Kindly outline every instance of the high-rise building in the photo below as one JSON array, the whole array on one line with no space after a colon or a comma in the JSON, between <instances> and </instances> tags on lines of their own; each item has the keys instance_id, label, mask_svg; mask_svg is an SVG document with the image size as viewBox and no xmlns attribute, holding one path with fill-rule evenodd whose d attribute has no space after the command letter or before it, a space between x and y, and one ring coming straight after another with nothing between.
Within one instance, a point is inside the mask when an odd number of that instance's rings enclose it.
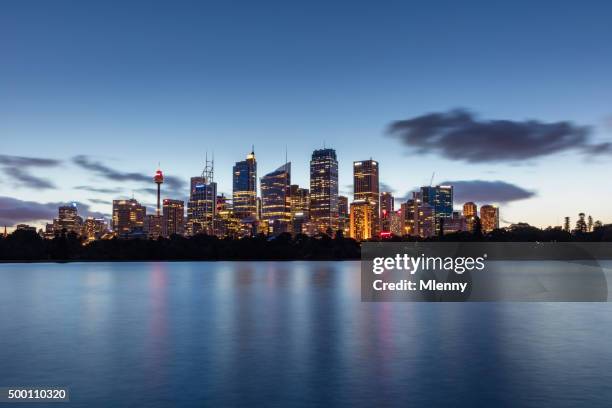
<instances>
[{"instance_id":1,"label":"high-rise building","mask_svg":"<svg viewBox=\"0 0 612 408\"><path fill-rule=\"evenodd\" d=\"M499 228L499 209L497 206L489 205L483 205L480 209L480 218L482 230L483 232L487 233Z\"/></svg>"},{"instance_id":2,"label":"high-rise building","mask_svg":"<svg viewBox=\"0 0 612 408\"><path fill-rule=\"evenodd\" d=\"M350 223L349 208L349 204L348 197L344 196L338 196L338 229L342 231L345 237L350 235Z\"/></svg>"},{"instance_id":3,"label":"high-rise building","mask_svg":"<svg viewBox=\"0 0 612 408\"><path fill-rule=\"evenodd\" d=\"M384 218L385 213L390 213L394 211L394 197L392 193L388 192L382 192L380 196L380 200L381 216L383 216Z\"/></svg>"},{"instance_id":4,"label":"high-rise building","mask_svg":"<svg viewBox=\"0 0 612 408\"><path fill-rule=\"evenodd\" d=\"M386 218L388 221L389 227L388 231L393 235L398 236L404 236L404 220L403 215L401 210L393 211L387 214Z\"/></svg>"},{"instance_id":5,"label":"high-rise building","mask_svg":"<svg viewBox=\"0 0 612 408\"><path fill-rule=\"evenodd\" d=\"M466 202L463 206L463 217L465 218L466 226L468 231L472 232L474 228L475 220L478 214L478 210L477 205L473 202Z\"/></svg>"},{"instance_id":6,"label":"high-rise building","mask_svg":"<svg viewBox=\"0 0 612 408\"><path fill-rule=\"evenodd\" d=\"M370 225L372 229L371 236L378 236L380 229L380 202L379 179L379 166L377 161L371 160L357 161L353 163L354 191L354 200L359 201L364 200L374 205L373 219Z\"/></svg>"},{"instance_id":7,"label":"high-rise building","mask_svg":"<svg viewBox=\"0 0 612 408\"><path fill-rule=\"evenodd\" d=\"M163 234L166 238L172 235L183 235L185 231L185 227L184 200L167 199L163 199Z\"/></svg>"},{"instance_id":8,"label":"high-rise building","mask_svg":"<svg viewBox=\"0 0 612 408\"><path fill-rule=\"evenodd\" d=\"M372 223L374 222L375 218L374 212L376 208L375 203L367 200L354 200L350 206L350 237L358 241L366 240L372 238Z\"/></svg>"},{"instance_id":9,"label":"high-rise building","mask_svg":"<svg viewBox=\"0 0 612 408\"><path fill-rule=\"evenodd\" d=\"M233 168L233 192L232 196L234 216L240 219L257 219L257 165L254 150L242 161L236 162Z\"/></svg>"},{"instance_id":10,"label":"high-rise building","mask_svg":"<svg viewBox=\"0 0 612 408\"><path fill-rule=\"evenodd\" d=\"M323 232L321 233L334 232L338 227L338 163L335 150L326 148L313 151L310 163L310 218L313 225L314 232Z\"/></svg>"},{"instance_id":11,"label":"high-rise building","mask_svg":"<svg viewBox=\"0 0 612 408\"><path fill-rule=\"evenodd\" d=\"M467 220L459 211L453 211L452 216L444 219L443 230L444 234L462 232L460 231L465 231L468 229Z\"/></svg>"},{"instance_id":12,"label":"high-rise building","mask_svg":"<svg viewBox=\"0 0 612 408\"><path fill-rule=\"evenodd\" d=\"M436 235L436 214L434 206L422 200L422 192L413 193L414 217L414 227L413 234L424 238Z\"/></svg>"},{"instance_id":13,"label":"high-rise building","mask_svg":"<svg viewBox=\"0 0 612 408\"><path fill-rule=\"evenodd\" d=\"M203 234L214 235L214 223L216 212L217 185L214 181L214 162L209 160L206 156L205 166L201 176L191 178L190 187L190 196L187 208L187 231L189 235Z\"/></svg>"},{"instance_id":14,"label":"high-rise building","mask_svg":"<svg viewBox=\"0 0 612 408\"><path fill-rule=\"evenodd\" d=\"M291 231L293 234L306 233L309 217L310 200L309 195L309 190L305 188L301 188L297 185L291 185L290 188L291 216Z\"/></svg>"},{"instance_id":15,"label":"high-rise building","mask_svg":"<svg viewBox=\"0 0 612 408\"><path fill-rule=\"evenodd\" d=\"M85 238L87 242L91 242L100 239L107 231L107 225L105 219L97 219L92 217L88 217L84 222L81 235Z\"/></svg>"},{"instance_id":16,"label":"high-rise building","mask_svg":"<svg viewBox=\"0 0 612 408\"><path fill-rule=\"evenodd\" d=\"M309 190L305 188L301 188L297 185L290 185L290 192L291 212L292 216L297 213L302 213L307 220L308 217L309 209L310 205Z\"/></svg>"},{"instance_id":17,"label":"high-rise building","mask_svg":"<svg viewBox=\"0 0 612 408\"><path fill-rule=\"evenodd\" d=\"M113 211L112 220L113 230L116 235L124 236L128 234L137 233L142 233L144 226L144 222L147 209L136 200L132 198L128 200L113 200Z\"/></svg>"},{"instance_id":18,"label":"high-rise building","mask_svg":"<svg viewBox=\"0 0 612 408\"><path fill-rule=\"evenodd\" d=\"M405 203L402 203L400 209L401 215L403 219L403 231L402 235L417 235L416 231L415 222L415 217L416 207L415 198L407 200Z\"/></svg>"},{"instance_id":19,"label":"high-rise building","mask_svg":"<svg viewBox=\"0 0 612 408\"><path fill-rule=\"evenodd\" d=\"M262 211L262 221L268 225L268 232L274 234L279 234L285 232L289 232L291 217L291 204L290 193L291 171L291 163L286 163L278 168L274 171L263 176L260 181L261 187Z\"/></svg>"},{"instance_id":20,"label":"high-rise building","mask_svg":"<svg viewBox=\"0 0 612 408\"><path fill-rule=\"evenodd\" d=\"M441 218L448 218L452 217L453 209L453 186L449 185L439 185L437 186L427 186L421 187L421 201L430 205L433 207L435 215L435 231L438 232L444 221L440 221Z\"/></svg>"},{"instance_id":21,"label":"high-rise building","mask_svg":"<svg viewBox=\"0 0 612 408\"><path fill-rule=\"evenodd\" d=\"M81 231L83 222L82 218L78 215L78 211L76 203L65 206L60 206L58 209L58 218L53 220L53 230L56 235L65 232L67 233L72 232L77 234L81 234Z\"/></svg>"},{"instance_id":22,"label":"high-rise building","mask_svg":"<svg viewBox=\"0 0 612 408\"><path fill-rule=\"evenodd\" d=\"M391 224L390 215L394 213L394 199L393 195L389 192L382 192L380 195L380 219L381 231L386 232L391 232Z\"/></svg>"}]
</instances>

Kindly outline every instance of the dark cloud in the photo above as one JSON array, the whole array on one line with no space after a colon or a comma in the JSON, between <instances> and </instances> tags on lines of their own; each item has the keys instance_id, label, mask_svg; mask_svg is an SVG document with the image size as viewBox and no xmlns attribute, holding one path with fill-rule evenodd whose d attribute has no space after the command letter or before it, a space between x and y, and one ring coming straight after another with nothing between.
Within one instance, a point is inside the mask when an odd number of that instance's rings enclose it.
<instances>
[{"instance_id":1,"label":"dark cloud","mask_svg":"<svg viewBox=\"0 0 612 408\"><path fill-rule=\"evenodd\" d=\"M90 199L88 199L88 201L94 204L108 205L112 205L112 202L108 200L92 198Z\"/></svg>"},{"instance_id":2,"label":"dark cloud","mask_svg":"<svg viewBox=\"0 0 612 408\"><path fill-rule=\"evenodd\" d=\"M466 202L470 201L483 204L490 203L506 203L530 198L536 195L535 192L531 191L510 183L498 180L494 181L476 180L458 180L454 181L446 181L436 184L453 186L454 199L455 205L461 205ZM396 203L403 203L413 198L413 191L420 191L420 187L417 187L403 196L395 196Z\"/></svg>"},{"instance_id":3,"label":"dark cloud","mask_svg":"<svg viewBox=\"0 0 612 408\"><path fill-rule=\"evenodd\" d=\"M420 153L435 153L452 160L460 160L473 163L494 162L514 162L539 157L570 150L593 154L612 154L612 143L597 144L592 142L589 128L566 121L546 123L534 120L523 121L501 120L480 120L471 112L460 109L447 112L431 113L405 120L393 122L387 130L390 135L399 139L406 145Z\"/></svg>"},{"instance_id":4,"label":"dark cloud","mask_svg":"<svg viewBox=\"0 0 612 408\"><path fill-rule=\"evenodd\" d=\"M28 172L24 169L16 167L5 167L4 170L5 173L12 178L13 184L16 188L25 187L35 189L52 189L56 186L49 180L34 176Z\"/></svg>"},{"instance_id":5,"label":"dark cloud","mask_svg":"<svg viewBox=\"0 0 612 408\"><path fill-rule=\"evenodd\" d=\"M454 189L454 200L456 204L462 204L466 202L471 201L478 203L506 203L519 200L527 199L535 196L535 193L513 184L502 181L468 180L462 180L458 181L446 181L439 184L446 185L453 185Z\"/></svg>"},{"instance_id":6,"label":"dark cloud","mask_svg":"<svg viewBox=\"0 0 612 408\"><path fill-rule=\"evenodd\" d=\"M0 225L12 226L21 223L49 222L58 216L58 207L67 204L62 202L39 203L30 201L25 201L10 197L0 196ZM91 211L89 205L77 202L78 213L83 217L91 216L94 217L102 217L107 214Z\"/></svg>"},{"instance_id":7,"label":"dark cloud","mask_svg":"<svg viewBox=\"0 0 612 408\"><path fill-rule=\"evenodd\" d=\"M90 157L83 155L78 155L72 159L75 164L82 168L92 172L97 175L113 181L132 181L144 183L152 183L153 175L145 175L141 173L129 172L124 172L113 169L102 163L91 159ZM173 176L164 176L164 183L170 191L178 191L186 188L186 184L184 180Z\"/></svg>"},{"instance_id":8,"label":"dark cloud","mask_svg":"<svg viewBox=\"0 0 612 408\"><path fill-rule=\"evenodd\" d=\"M395 190L389 185L383 182L379 182L379 191L382 192L389 192L393 193Z\"/></svg>"},{"instance_id":9,"label":"dark cloud","mask_svg":"<svg viewBox=\"0 0 612 408\"><path fill-rule=\"evenodd\" d=\"M74 189L97 193L101 193L110 194L118 193L122 190L118 188L100 188L96 187L86 186L82 185L84 186L78 186L74 187Z\"/></svg>"},{"instance_id":10,"label":"dark cloud","mask_svg":"<svg viewBox=\"0 0 612 408\"><path fill-rule=\"evenodd\" d=\"M18 156L0 155L0 166L6 174L10 177L12 183L17 189L22 187L35 189L51 189L56 187L52 182L37 175L31 174L31 168L45 168L56 167L60 165L61 161L55 159L41 158Z\"/></svg>"},{"instance_id":11,"label":"dark cloud","mask_svg":"<svg viewBox=\"0 0 612 408\"><path fill-rule=\"evenodd\" d=\"M38 158L18 156L0 155L0 165L10 166L33 167L54 167L60 165L61 161L54 159L42 158Z\"/></svg>"}]
</instances>

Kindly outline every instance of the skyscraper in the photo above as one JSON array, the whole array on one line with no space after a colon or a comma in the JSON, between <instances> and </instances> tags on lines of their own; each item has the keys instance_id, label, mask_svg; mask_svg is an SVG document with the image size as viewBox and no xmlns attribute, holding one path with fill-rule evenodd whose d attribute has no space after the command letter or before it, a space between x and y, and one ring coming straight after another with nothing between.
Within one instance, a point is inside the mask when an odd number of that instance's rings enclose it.
<instances>
[{"instance_id":1,"label":"skyscraper","mask_svg":"<svg viewBox=\"0 0 612 408\"><path fill-rule=\"evenodd\" d=\"M201 233L212 235L213 222L216 211L216 204L217 186L215 182L210 182L204 177L192 177L190 181L191 188L187 211L187 226L188 234L192 236Z\"/></svg>"},{"instance_id":2,"label":"skyscraper","mask_svg":"<svg viewBox=\"0 0 612 408\"><path fill-rule=\"evenodd\" d=\"M349 206L349 202L348 197L344 196L338 196L338 229L342 231L345 236L350 236L350 227Z\"/></svg>"},{"instance_id":3,"label":"skyscraper","mask_svg":"<svg viewBox=\"0 0 612 408\"><path fill-rule=\"evenodd\" d=\"M379 180L379 166L377 161L371 160L357 161L353 163L354 189L354 201L365 201L374 207L372 212L373 218L369 225L371 229L369 236L378 236L380 229L380 203Z\"/></svg>"},{"instance_id":4,"label":"skyscraper","mask_svg":"<svg viewBox=\"0 0 612 408\"><path fill-rule=\"evenodd\" d=\"M63 232L73 232L80 235L83 222L82 218L78 215L78 211L76 203L73 204L65 206L60 206L58 209L58 218L53 220L53 230L56 235Z\"/></svg>"},{"instance_id":5,"label":"skyscraper","mask_svg":"<svg viewBox=\"0 0 612 408\"><path fill-rule=\"evenodd\" d=\"M440 185L436 186L427 186L421 187L421 201L433 207L435 222L435 231L439 232L440 228L444 221L441 221L441 218L451 218L453 211L453 186L447 185Z\"/></svg>"},{"instance_id":6,"label":"skyscraper","mask_svg":"<svg viewBox=\"0 0 612 408\"><path fill-rule=\"evenodd\" d=\"M380 195L380 221L381 231L391 232L391 219L390 215L395 213L394 208L394 199L393 195L389 192L382 192ZM399 234L394 233L395 235Z\"/></svg>"},{"instance_id":7,"label":"skyscraper","mask_svg":"<svg viewBox=\"0 0 612 408\"><path fill-rule=\"evenodd\" d=\"M389 192L382 192L380 196L381 217L382 215L383 217L385 213L390 213L394 211L394 196Z\"/></svg>"},{"instance_id":8,"label":"skyscraper","mask_svg":"<svg viewBox=\"0 0 612 408\"><path fill-rule=\"evenodd\" d=\"M107 227L105 219L96 219L92 217L88 217L83 223L82 232L82 236L88 241L86 242L91 242L101 238L107 231Z\"/></svg>"},{"instance_id":9,"label":"skyscraper","mask_svg":"<svg viewBox=\"0 0 612 408\"><path fill-rule=\"evenodd\" d=\"M291 216L291 232L294 234L305 233L307 228L309 217L310 200L309 195L309 190L305 188L301 188L297 185L291 185L290 188Z\"/></svg>"},{"instance_id":10,"label":"skyscraper","mask_svg":"<svg viewBox=\"0 0 612 408\"><path fill-rule=\"evenodd\" d=\"M495 206L491 205L482 205L480 211L480 217L482 229L483 232L487 233L499 228L499 208Z\"/></svg>"},{"instance_id":11,"label":"skyscraper","mask_svg":"<svg viewBox=\"0 0 612 408\"><path fill-rule=\"evenodd\" d=\"M113 200L113 209L112 222L114 233L118 235L125 235L138 232L142 233L144 225L144 221L147 209L136 200L132 198L128 200Z\"/></svg>"},{"instance_id":12,"label":"skyscraper","mask_svg":"<svg viewBox=\"0 0 612 408\"><path fill-rule=\"evenodd\" d=\"M290 195L291 163L286 163L272 172L267 174L261 178L262 221L268 225L268 232L275 234L288 232L291 219L291 202Z\"/></svg>"},{"instance_id":13,"label":"skyscraper","mask_svg":"<svg viewBox=\"0 0 612 408\"><path fill-rule=\"evenodd\" d=\"M354 200L350 206L350 237L358 241L366 240L372 238L372 224L374 221L374 215L375 207L369 200Z\"/></svg>"},{"instance_id":14,"label":"skyscraper","mask_svg":"<svg viewBox=\"0 0 612 408\"><path fill-rule=\"evenodd\" d=\"M236 162L233 168L233 193L232 195L234 216L239 219L257 219L257 165L254 150L247 156L244 161Z\"/></svg>"},{"instance_id":15,"label":"skyscraper","mask_svg":"<svg viewBox=\"0 0 612 408\"><path fill-rule=\"evenodd\" d=\"M338 164L335 149L318 149L313 152L310 164L310 218L313 225L314 232L322 232L335 231L338 227Z\"/></svg>"},{"instance_id":16,"label":"skyscraper","mask_svg":"<svg viewBox=\"0 0 612 408\"><path fill-rule=\"evenodd\" d=\"M214 222L216 210L217 185L214 181L214 162L206 157L205 166L201 176L191 178L190 187L190 197L188 202L187 215L187 228L189 236L201 233L209 235L214 235Z\"/></svg>"},{"instance_id":17,"label":"skyscraper","mask_svg":"<svg viewBox=\"0 0 612 408\"><path fill-rule=\"evenodd\" d=\"M466 202L463 206L463 215L466 221L466 226L468 231L473 232L475 220L478 213L478 209L476 204L472 202Z\"/></svg>"},{"instance_id":18,"label":"skyscraper","mask_svg":"<svg viewBox=\"0 0 612 408\"><path fill-rule=\"evenodd\" d=\"M184 235L184 201L171 199L163 199L163 234L166 238L172 235Z\"/></svg>"}]
</instances>

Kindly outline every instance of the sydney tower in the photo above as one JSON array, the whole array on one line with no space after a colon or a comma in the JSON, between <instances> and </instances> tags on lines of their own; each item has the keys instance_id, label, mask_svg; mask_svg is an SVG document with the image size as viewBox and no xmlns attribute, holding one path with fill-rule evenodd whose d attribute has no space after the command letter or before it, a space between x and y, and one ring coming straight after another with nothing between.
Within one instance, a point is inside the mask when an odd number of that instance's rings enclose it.
<instances>
[{"instance_id":1,"label":"sydney tower","mask_svg":"<svg viewBox=\"0 0 612 408\"><path fill-rule=\"evenodd\" d=\"M159 217L161 213L160 204L160 199L161 183L162 185L164 179L162 171L158 168L156 172L154 177L154 181L157 185L157 200L156 215Z\"/></svg>"}]
</instances>

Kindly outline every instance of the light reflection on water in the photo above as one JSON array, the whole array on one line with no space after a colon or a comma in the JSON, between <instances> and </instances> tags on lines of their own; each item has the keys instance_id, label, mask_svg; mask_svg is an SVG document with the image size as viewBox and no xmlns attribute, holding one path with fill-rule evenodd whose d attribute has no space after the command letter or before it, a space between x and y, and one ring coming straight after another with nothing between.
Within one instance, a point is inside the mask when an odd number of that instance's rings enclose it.
<instances>
[{"instance_id":1,"label":"light reflection on water","mask_svg":"<svg viewBox=\"0 0 612 408\"><path fill-rule=\"evenodd\" d=\"M94 407L125 406L309 406L343 404L354 406L542 406L609 406L612 358L612 307L607 303L360 303L359 263L349 262L247 262L189 263L172 263L2 264L0 270L0 386L27 385L68 385L72 391L72 405Z\"/></svg>"}]
</instances>

